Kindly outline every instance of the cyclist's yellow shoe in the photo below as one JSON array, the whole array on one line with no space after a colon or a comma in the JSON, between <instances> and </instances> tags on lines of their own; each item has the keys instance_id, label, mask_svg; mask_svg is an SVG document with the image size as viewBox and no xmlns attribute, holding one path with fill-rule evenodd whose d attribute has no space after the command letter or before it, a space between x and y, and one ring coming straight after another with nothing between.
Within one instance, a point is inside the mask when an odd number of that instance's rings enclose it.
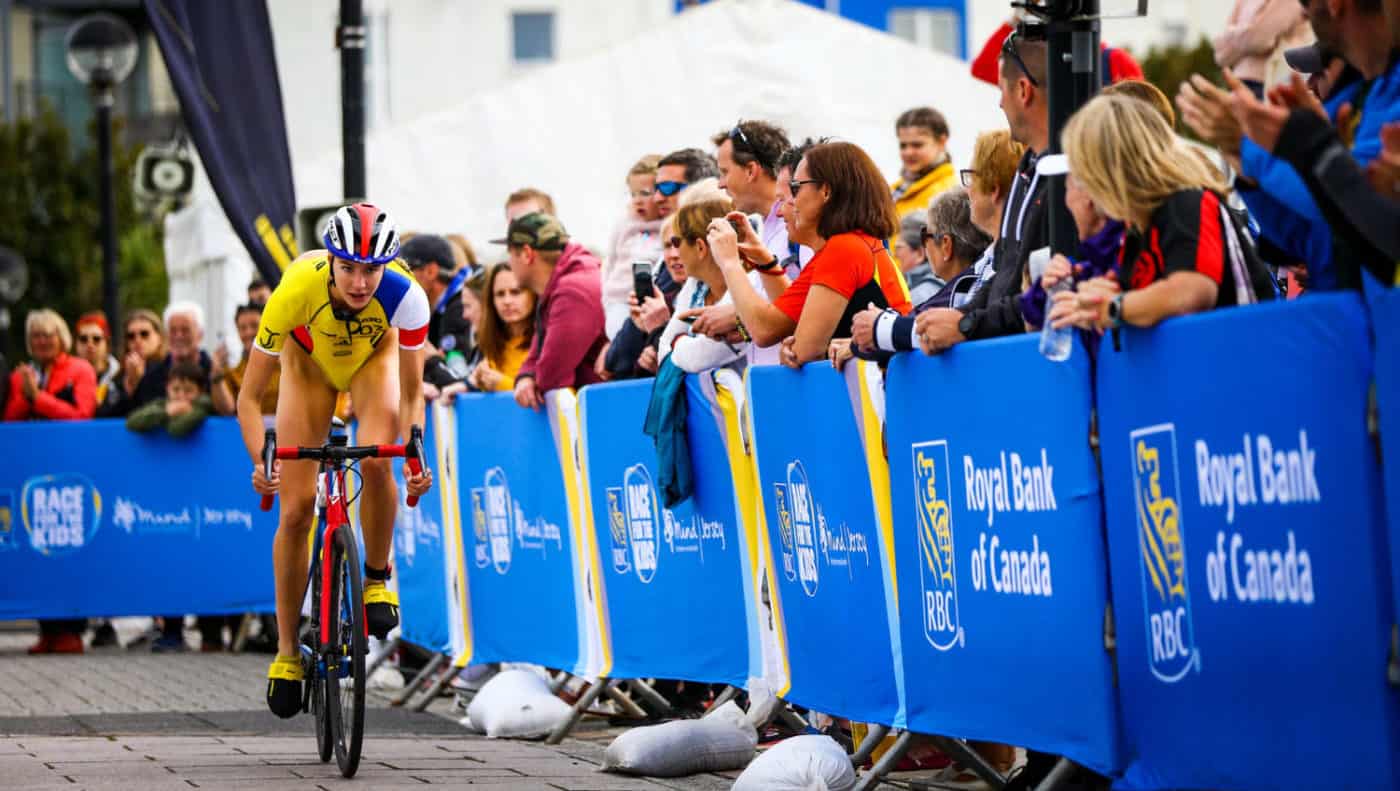
<instances>
[{"instance_id":1,"label":"cyclist's yellow shoe","mask_svg":"<svg viewBox=\"0 0 1400 791\"><path fill-rule=\"evenodd\" d=\"M365 580L363 594L367 629L369 633L382 640L386 638L389 633L399 622L399 602L396 593L387 587L384 581L376 580Z\"/></svg>"},{"instance_id":2,"label":"cyclist's yellow shoe","mask_svg":"<svg viewBox=\"0 0 1400 791\"><path fill-rule=\"evenodd\" d=\"M304 672L301 657L286 657L278 655L269 666L267 699L270 710L280 718L291 718L302 710L303 699L302 686Z\"/></svg>"}]
</instances>

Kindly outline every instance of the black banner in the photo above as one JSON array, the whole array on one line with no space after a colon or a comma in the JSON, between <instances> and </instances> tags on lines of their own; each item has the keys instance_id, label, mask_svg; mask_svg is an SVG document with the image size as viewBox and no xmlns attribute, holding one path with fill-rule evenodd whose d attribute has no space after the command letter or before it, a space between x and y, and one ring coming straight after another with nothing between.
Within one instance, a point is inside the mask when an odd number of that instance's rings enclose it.
<instances>
[{"instance_id":1,"label":"black banner","mask_svg":"<svg viewBox=\"0 0 1400 791\"><path fill-rule=\"evenodd\" d=\"M275 286L282 271L297 254L294 227L296 205L281 93L269 17L265 1L211 2L204 0L143 0L179 100L185 122L196 144L204 167L235 232L239 235L264 279Z\"/></svg>"}]
</instances>

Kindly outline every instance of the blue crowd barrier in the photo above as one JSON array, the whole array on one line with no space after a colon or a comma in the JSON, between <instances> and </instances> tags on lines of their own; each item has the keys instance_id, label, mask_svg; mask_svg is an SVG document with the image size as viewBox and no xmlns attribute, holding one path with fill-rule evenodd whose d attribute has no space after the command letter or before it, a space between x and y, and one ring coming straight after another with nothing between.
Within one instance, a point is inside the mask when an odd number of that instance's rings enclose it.
<instances>
[{"instance_id":1,"label":"blue crowd barrier","mask_svg":"<svg viewBox=\"0 0 1400 791\"><path fill-rule=\"evenodd\" d=\"M407 508L407 493L403 478L403 464L394 464L395 475L400 491L394 534L394 560L401 615L401 636L403 640L434 651L454 654L454 632L460 632L461 614L465 608L464 592L453 583L460 578L453 570L461 563L460 525L448 519L458 501L454 486L440 479L443 474L455 469L455 465L445 463L447 448L438 440L440 436L454 437L455 412L436 405L428 408L424 435L425 455L437 479L434 489L420 499L416 508Z\"/></svg>"},{"instance_id":2,"label":"blue crowd barrier","mask_svg":"<svg viewBox=\"0 0 1400 791\"><path fill-rule=\"evenodd\" d=\"M1330 296L1178 319L1150 332L1124 330L1121 353L1106 339L1099 357L1098 397L1123 731L1128 760L1124 788L1396 788L1397 692L1386 681L1394 609L1390 598L1377 457L1367 432L1366 411L1372 364L1364 310L1358 297Z\"/></svg>"},{"instance_id":3,"label":"blue crowd barrier","mask_svg":"<svg viewBox=\"0 0 1400 791\"><path fill-rule=\"evenodd\" d=\"M887 429L899 580L900 617L909 727L917 731L1012 743L1066 756L1097 771L1111 773L1120 767L1111 659L1104 638L1108 591L1099 481L1090 442L1091 387L1089 365L1081 348L1065 363L1049 362L1038 353L1038 336L989 341L939 356L900 355L891 363L887 380Z\"/></svg>"},{"instance_id":4,"label":"blue crowd barrier","mask_svg":"<svg viewBox=\"0 0 1400 791\"><path fill-rule=\"evenodd\" d=\"M577 552L584 551L573 532L575 520L569 495L573 485L559 459L572 457L573 449L567 420L560 407L561 392L552 393L548 410L520 409L509 394L467 395L457 399L456 459L459 502L470 516L471 539L466 541L474 662L529 662L576 672L587 672L590 657L586 625L586 597L579 595Z\"/></svg>"},{"instance_id":5,"label":"blue crowd barrier","mask_svg":"<svg viewBox=\"0 0 1400 791\"><path fill-rule=\"evenodd\" d=\"M1384 487L1388 495L1386 506L1392 564L1391 569L1392 589L1396 612L1400 614L1400 289L1380 287L1370 290L1368 303L1371 310L1376 344L1375 375L1379 427L1383 457L1391 462L1382 466Z\"/></svg>"},{"instance_id":6,"label":"blue crowd barrier","mask_svg":"<svg viewBox=\"0 0 1400 791\"><path fill-rule=\"evenodd\" d=\"M904 716L891 574L861 433L845 378L827 365L812 365L799 372L772 366L748 370L748 403L761 498L771 550L770 594L790 680L784 697L807 707L864 722L901 726Z\"/></svg>"},{"instance_id":7,"label":"blue crowd barrier","mask_svg":"<svg viewBox=\"0 0 1400 791\"><path fill-rule=\"evenodd\" d=\"M249 482L251 464L234 420L213 417L190 436L176 440L162 433L134 434L119 420L31 422L3 425L0 452L5 458L0 480L0 619L146 615L169 612L216 614L274 610L271 552L277 512L262 513Z\"/></svg>"},{"instance_id":8,"label":"blue crowd barrier","mask_svg":"<svg viewBox=\"0 0 1400 791\"><path fill-rule=\"evenodd\" d=\"M699 379L688 376L686 397L689 407L687 425L692 467L697 471L693 496L671 509L664 506L658 486L657 454L651 439L640 431L650 401L651 380L586 387L580 395L581 459L588 495L588 513L597 548L596 589L603 608L603 675L624 678L656 677L745 686L750 672L745 586L750 574L722 432ZM692 607L703 601L703 611Z\"/></svg>"}]
</instances>

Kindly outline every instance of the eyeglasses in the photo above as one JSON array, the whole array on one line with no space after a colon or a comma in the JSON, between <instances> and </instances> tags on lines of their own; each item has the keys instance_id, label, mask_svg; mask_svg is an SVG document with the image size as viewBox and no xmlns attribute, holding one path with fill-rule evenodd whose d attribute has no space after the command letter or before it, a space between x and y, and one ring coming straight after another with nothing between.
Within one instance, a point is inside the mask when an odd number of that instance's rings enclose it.
<instances>
[{"instance_id":1,"label":"eyeglasses","mask_svg":"<svg viewBox=\"0 0 1400 791\"><path fill-rule=\"evenodd\" d=\"M651 189L643 189L630 192L632 199L643 199L651 197L654 191Z\"/></svg>"},{"instance_id":2,"label":"eyeglasses","mask_svg":"<svg viewBox=\"0 0 1400 791\"><path fill-rule=\"evenodd\" d=\"M800 180L796 179L789 180L789 186L790 192L795 199L802 185L809 184L821 183L821 180L813 179Z\"/></svg>"},{"instance_id":3,"label":"eyeglasses","mask_svg":"<svg viewBox=\"0 0 1400 791\"><path fill-rule=\"evenodd\" d=\"M656 183L654 189L664 197L669 197L673 196L687 187L688 183L680 181L666 181Z\"/></svg>"},{"instance_id":4,"label":"eyeglasses","mask_svg":"<svg viewBox=\"0 0 1400 791\"><path fill-rule=\"evenodd\" d=\"M136 331L128 331L126 334L126 340L129 342L137 339L138 338L145 339L151 337L154 331L147 329Z\"/></svg>"},{"instance_id":5,"label":"eyeglasses","mask_svg":"<svg viewBox=\"0 0 1400 791\"><path fill-rule=\"evenodd\" d=\"M100 334L94 334L90 335L86 334L78 334L76 337L76 342L81 343L98 344L104 341L104 336Z\"/></svg>"},{"instance_id":6,"label":"eyeglasses","mask_svg":"<svg viewBox=\"0 0 1400 791\"><path fill-rule=\"evenodd\" d=\"M1032 74L1019 54L1017 42L1025 35L1014 29L1003 43L1001 50L1003 54L1012 59L1020 70L1033 86L1040 87L1039 83Z\"/></svg>"},{"instance_id":7,"label":"eyeglasses","mask_svg":"<svg viewBox=\"0 0 1400 791\"><path fill-rule=\"evenodd\" d=\"M976 171L972 169L963 169L959 171L960 181L963 187L971 187Z\"/></svg>"}]
</instances>

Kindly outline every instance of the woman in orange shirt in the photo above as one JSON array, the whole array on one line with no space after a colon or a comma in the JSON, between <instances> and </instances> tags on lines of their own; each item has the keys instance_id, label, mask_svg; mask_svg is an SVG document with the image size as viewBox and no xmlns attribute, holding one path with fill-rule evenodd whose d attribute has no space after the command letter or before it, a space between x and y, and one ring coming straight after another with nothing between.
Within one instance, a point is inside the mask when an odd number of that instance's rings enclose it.
<instances>
[{"instance_id":1,"label":"woman in orange shirt","mask_svg":"<svg viewBox=\"0 0 1400 791\"><path fill-rule=\"evenodd\" d=\"M795 223L789 241L810 247L816 254L786 291L770 303L748 281L732 226L724 219L713 220L707 233L714 259L723 272L744 333L760 346L783 342L779 361L790 367L825 358L831 339L850 337L852 317L872 304L907 314L911 308L906 282L883 242L898 230L898 220L889 190L875 164L861 148L848 142L819 143L809 150L795 169L784 211L790 212Z\"/></svg>"},{"instance_id":2,"label":"woman in orange shirt","mask_svg":"<svg viewBox=\"0 0 1400 791\"><path fill-rule=\"evenodd\" d=\"M507 262L495 264L486 278L482 303L482 321L476 335L481 360L468 376L468 383L477 390L489 392L511 392L514 387L515 376L527 356L534 337L536 297L533 291L518 282Z\"/></svg>"}]
</instances>

